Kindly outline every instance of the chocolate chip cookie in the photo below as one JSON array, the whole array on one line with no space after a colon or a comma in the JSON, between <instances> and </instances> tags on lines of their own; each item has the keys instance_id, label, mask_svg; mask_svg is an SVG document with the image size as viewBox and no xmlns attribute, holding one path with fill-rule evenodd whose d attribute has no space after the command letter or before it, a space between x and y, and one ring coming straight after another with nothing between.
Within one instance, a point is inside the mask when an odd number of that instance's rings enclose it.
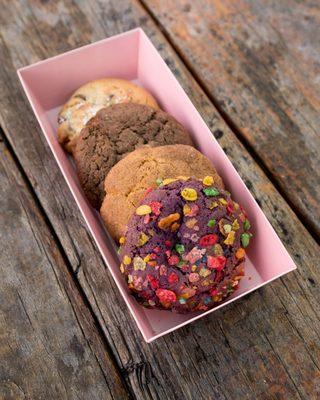
<instances>
[{"instance_id":1,"label":"chocolate chip cookie","mask_svg":"<svg viewBox=\"0 0 320 400\"><path fill-rule=\"evenodd\" d=\"M129 81L118 79L109 78L92 81L80 87L71 97L61 110L58 117L58 138L60 143L62 143L67 150L72 153L75 147L76 140L85 124L101 109L114 104L131 102L135 103L148 105L156 109L159 108L155 100L152 95L142 88Z\"/></svg>"}]
</instances>

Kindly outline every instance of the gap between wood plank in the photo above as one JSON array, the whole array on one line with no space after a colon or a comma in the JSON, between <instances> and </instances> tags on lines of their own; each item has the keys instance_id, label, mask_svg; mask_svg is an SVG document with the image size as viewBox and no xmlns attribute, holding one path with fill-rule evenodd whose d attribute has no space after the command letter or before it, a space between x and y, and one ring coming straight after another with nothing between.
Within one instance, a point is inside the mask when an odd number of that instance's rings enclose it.
<instances>
[{"instance_id":1,"label":"gap between wood plank","mask_svg":"<svg viewBox=\"0 0 320 400\"><path fill-rule=\"evenodd\" d=\"M143 0L137 0L146 12L157 26L171 46L197 83L219 113L226 124L245 148L258 165L275 188L279 194L283 198L300 221L308 231L315 241L320 245L320 238L313 227L305 218L303 214L295 205L281 187L274 176L269 170L262 158L244 136L241 131L233 120L223 109L219 102L206 87L191 63L189 61L182 53L171 39L170 35L166 30L165 26L163 26L154 13Z\"/></svg>"},{"instance_id":2,"label":"gap between wood plank","mask_svg":"<svg viewBox=\"0 0 320 400\"><path fill-rule=\"evenodd\" d=\"M130 399L136 399L134 393L123 376L123 368L119 365L107 340L100 323L93 310L76 276L77 271L73 271L72 266L57 235L36 194L24 170L11 145L1 125L0 127L0 141L3 141L19 171L26 186L30 193L44 220L44 221L53 237L54 240L66 266L69 274L75 285L86 308L88 309L96 327L98 333L102 340L104 347L104 351L106 351L118 372L122 383L128 394ZM78 318L71 302L70 302L75 314L76 319L78 322ZM97 360L98 364L100 365L98 358ZM101 369L102 373L104 374L102 367ZM96 355L93 350L93 354ZM79 325L81 330L80 323Z\"/></svg>"}]
</instances>

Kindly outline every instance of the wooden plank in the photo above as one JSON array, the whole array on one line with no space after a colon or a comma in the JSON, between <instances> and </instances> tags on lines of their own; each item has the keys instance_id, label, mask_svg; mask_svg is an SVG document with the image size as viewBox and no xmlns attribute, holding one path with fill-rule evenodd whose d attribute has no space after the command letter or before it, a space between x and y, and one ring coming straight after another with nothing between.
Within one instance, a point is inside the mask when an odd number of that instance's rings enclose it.
<instances>
[{"instance_id":1,"label":"wooden plank","mask_svg":"<svg viewBox=\"0 0 320 400\"><path fill-rule=\"evenodd\" d=\"M244 0L203 0L192 2L185 0L177 0L173 8L171 0L143 0L170 39L215 103L245 143L249 145L254 155L268 170L273 180L307 226L320 236L320 136L319 132L320 112L320 40L320 2L277 1L261 0L256 1Z\"/></svg>"},{"instance_id":2,"label":"wooden plank","mask_svg":"<svg viewBox=\"0 0 320 400\"><path fill-rule=\"evenodd\" d=\"M0 240L1 244L0 259L0 399L38 399L43 398L76 399L111 399L128 398L118 370L108 355L88 309L84 304L52 236L31 195L4 143L0 141L0 210Z\"/></svg>"},{"instance_id":3,"label":"wooden plank","mask_svg":"<svg viewBox=\"0 0 320 400\"><path fill-rule=\"evenodd\" d=\"M319 356L320 341L318 333L320 328L318 251L317 245L254 161L239 142L176 56L151 19L135 1L116 0L108 2L44 3L11 2L11 7L2 6L2 40L0 56L3 69L0 73L1 96L0 121L31 183L57 234L81 285L100 322L109 343L132 391L137 398L200 399L216 398L221 399L273 399L277 398L304 399L316 399L319 395ZM42 136L16 78L15 68L81 45L140 25L143 27L175 74L244 179L300 268L295 272L234 304L151 344L144 343L108 271L103 264L64 181Z\"/></svg>"}]
</instances>

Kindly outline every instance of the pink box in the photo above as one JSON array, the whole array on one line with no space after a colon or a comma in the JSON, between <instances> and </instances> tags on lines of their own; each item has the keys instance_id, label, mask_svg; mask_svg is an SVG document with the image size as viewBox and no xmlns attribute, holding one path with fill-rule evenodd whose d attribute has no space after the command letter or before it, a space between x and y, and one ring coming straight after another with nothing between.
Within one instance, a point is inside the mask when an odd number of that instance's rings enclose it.
<instances>
[{"instance_id":1,"label":"pink box","mask_svg":"<svg viewBox=\"0 0 320 400\"><path fill-rule=\"evenodd\" d=\"M42 130L69 187L106 263L145 340L149 342L210 313L243 296L296 268L294 263L277 235L231 163L180 85L142 29L138 28L131 31L85 46L17 70L18 75ZM246 274L236 292L225 301L209 311L182 315L174 314L167 311L148 310L139 305L129 293L119 270L119 262L114 241L109 237L97 212L91 208L82 191L71 159L58 143L56 133L58 111L74 90L88 81L104 77L116 77L133 80L148 90L155 96L162 108L171 114L183 124L191 134L199 150L211 160L235 199L241 203L247 211L253 227L254 239L249 246L246 264Z\"/></svg>"}]
</instances>

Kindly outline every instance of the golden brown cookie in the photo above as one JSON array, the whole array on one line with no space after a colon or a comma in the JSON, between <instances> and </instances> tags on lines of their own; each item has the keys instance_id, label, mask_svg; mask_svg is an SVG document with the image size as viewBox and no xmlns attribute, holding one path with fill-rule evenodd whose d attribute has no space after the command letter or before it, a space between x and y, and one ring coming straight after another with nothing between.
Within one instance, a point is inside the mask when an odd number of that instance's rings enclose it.
<instances>
[{"instance_id":1,"label":"golden brown cookie","mask_svg":"<svg viewBox=\"0 0 320 400\"><path fill-rule=\"evenodd\" d=\"M76 140L82 129L85 125L99 110L112 104L125 103L129 102L148 105L156 109L159 108L154 98L144 89L129 81L121 79L108 78L92 81L82 86L76 90L68 101L61 110L58 117L58 138L60 143L62 143L67 150L72 153L74 149Z\"/></svg>"},{"instance_id":2,"label":"golden brown cookie","mask_svg":"<svg viewBox=\"0 0 320 400\"><path fill-rule=\"evenodd\" d=\"M170 115L161 110L156 110L149 106L132 103L124 103L110 106L99 111L86 125L79 135L74 153L78 176L83 189L92 206L99 209L105 196L104 187L104 181L107 174L114 164L120 160L128 153L147 144L152 147L170 144L192 144L189 134L180 123Z\"/></svg>"},{"instance_id":3,"label":"golden brown cookie","mask_svg":"<svg viewBox=\"0 0 320 400\"><path fill-rule=\"evenodd\" d=\"M125 234L127 224L134 211L144 196L148 188L157 186L157 180L163 180L166 184L168 178L186 177L191 177L201 179L208 175L213 177L215 187L224 188L223 181L207 157L191 146L177 144L152 148L144 147L136 150L129 154L115 165L107 175L104 183L106 195L100 210L102 218L109 232L116 241Z\"/></svg>"}]
</instances>

